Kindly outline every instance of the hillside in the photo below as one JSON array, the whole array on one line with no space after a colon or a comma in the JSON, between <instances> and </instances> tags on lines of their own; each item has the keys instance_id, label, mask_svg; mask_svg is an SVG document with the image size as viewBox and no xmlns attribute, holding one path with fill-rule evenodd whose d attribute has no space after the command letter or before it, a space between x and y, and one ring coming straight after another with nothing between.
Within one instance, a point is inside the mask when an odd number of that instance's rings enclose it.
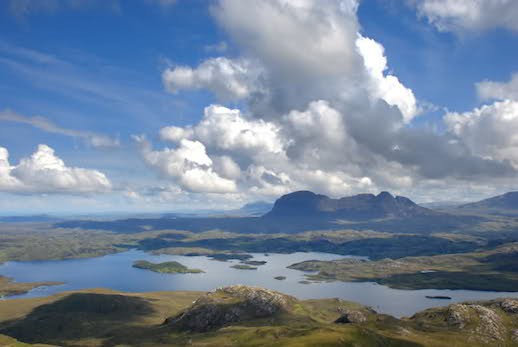
<instances>
[{"instance_id":1,"label":"hillside","mask_svg":"<svg viewBox=\"0 0 518 347\"><path fill-rule=\"evenodd\" d=\"M518 191L514 191L486 199L476 202L465 204L458 207L461 210L469 210L492 214L511 215L518 215Z\"/></svg>"},{"instance_id":2,"label":"hillside","mask_svg":"<svg viewBox=\"0 0 518 347\"><path fill-rule=\"evenodd\" d=\"M0 302L0 340L22 347L25 343L91 347L112 346L202 346L206 347L227 346L461 346L518 346L518 300L508 299L463 303L422 311L409 318L400 319L377 313L371 309L355 303L335 299L301 300L276 292L255 287L229 286L209 293L189 292L138 293L132 294L100 290L65 293L50 297Z\"/></svg>"}]
</instances>

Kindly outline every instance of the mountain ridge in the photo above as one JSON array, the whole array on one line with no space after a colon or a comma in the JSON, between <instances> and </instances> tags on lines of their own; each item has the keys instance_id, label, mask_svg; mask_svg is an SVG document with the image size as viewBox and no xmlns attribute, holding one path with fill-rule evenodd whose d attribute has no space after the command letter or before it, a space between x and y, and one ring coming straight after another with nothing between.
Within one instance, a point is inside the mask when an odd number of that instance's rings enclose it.
<instances>
[{"instance_id":1,"label":"mountain ridge","mask_svg":"<svg viewBox=\"0 0 518 347\"><path fill-rule=\"evenodd\" d=\"M333 216L345 219L366 219L392 217L400 218L427 215L435 215L439 213L418 205L408 198L401 196L394 196L388 192L383 191L377 195L367 193L334 199L322 194L317 194L310 191L298 191L281 196L276 200L271 211L264 215L265 218L287 218L295 216L301 216L314 218L320 216Z\"/></svg>"}]
</instances>

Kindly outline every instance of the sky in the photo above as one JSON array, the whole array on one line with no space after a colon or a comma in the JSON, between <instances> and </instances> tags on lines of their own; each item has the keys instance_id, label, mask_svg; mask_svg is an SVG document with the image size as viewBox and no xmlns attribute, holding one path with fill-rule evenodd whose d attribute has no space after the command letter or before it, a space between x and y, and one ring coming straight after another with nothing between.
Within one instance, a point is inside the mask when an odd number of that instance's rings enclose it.
<instances>
[{"instance_id":1,"label":"sky","mask_svg":"<svg viewBox=\"0 0 518 347\"><path fill-rule=\"evenodd\" d=\"M0 6L0 214L150 212L235 208L252 201L273 201L282 194L304 189L336 197L386 190L419 202L475 200L518 189L518 26L518 2L511 0L247 0L151 0L129 1L105 0L4 0Z\"/></svg>"}]
</instances>

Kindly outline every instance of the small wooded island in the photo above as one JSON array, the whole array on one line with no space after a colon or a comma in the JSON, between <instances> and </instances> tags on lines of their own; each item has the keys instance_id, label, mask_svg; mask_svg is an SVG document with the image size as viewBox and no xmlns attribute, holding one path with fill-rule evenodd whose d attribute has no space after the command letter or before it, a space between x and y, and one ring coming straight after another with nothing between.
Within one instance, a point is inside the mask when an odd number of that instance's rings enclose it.
<instances>
[{"instance_id":1,"label":"small wooded island","mask_svg":"<svg viewBox=\"0 0 518 347\"><path fill-rule=\"evenodd\" d=\"M204 273L204 271L197 269L191 269L180 263L175 261L164 262L160 263L153 263L148 261L141 260L134 262L133 267L141 269L144 269L160 273Z\"/></svg>"}]
</instances>

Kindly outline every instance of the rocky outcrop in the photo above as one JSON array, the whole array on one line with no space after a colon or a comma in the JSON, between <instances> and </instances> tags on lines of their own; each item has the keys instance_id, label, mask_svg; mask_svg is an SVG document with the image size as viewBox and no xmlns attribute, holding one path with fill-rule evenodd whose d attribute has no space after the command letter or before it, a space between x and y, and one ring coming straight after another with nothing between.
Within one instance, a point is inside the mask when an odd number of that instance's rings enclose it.
<instances>
[{"instance_id":1,"label":"rocky outcrop","mask_svg":"<svg viewBox=\"0 0 518 347\"><path fill-rule=\"evenodd\" d=\"M507 313L516 314L518 314L518 300L516 299L505 299L501 301L500 305L501 309Z\"/></svg>"},{"instance_id":2,"label":"rocky outcrop","mask_svg":"<svg viewBox=\"0 0 518 347\"><path fill-rule=\"evenodd\" d=\"M272 317L283 311L288 311L290 306L297 300L295 298L267 289L238 285L218 289L203 296L194 302L192 306L177 316L166 319L165 324L182 331L203 332L215 330L228 325L260 318Z\"/></svg>"},{"instance_id":3,"label":"rocky outcrop","mask_svg":"<svg viewBox=\"0 0 518 347\"><path fill-rule=\"evenodd\" d=\"M367 321L367 316L365 313L358 310L345 310L341 315L341 316L333 322L343 324L354 323L363 323Z\"/></svg>"},{"instance_id":4,"label":"rocky outcrop","mask_svg":"<svg viewBox=\"0 0 518 347\"><path fill-rule=\"evenodd\" d=\"M456 304L448 306L446 320L449 326L454 327L460 330L468 331L473 338L477 340L481 340L487 343L494 341L503 341L506 333L506 330L501 317L492 309L478 304Z\"/></svg>"}]
</instances>

